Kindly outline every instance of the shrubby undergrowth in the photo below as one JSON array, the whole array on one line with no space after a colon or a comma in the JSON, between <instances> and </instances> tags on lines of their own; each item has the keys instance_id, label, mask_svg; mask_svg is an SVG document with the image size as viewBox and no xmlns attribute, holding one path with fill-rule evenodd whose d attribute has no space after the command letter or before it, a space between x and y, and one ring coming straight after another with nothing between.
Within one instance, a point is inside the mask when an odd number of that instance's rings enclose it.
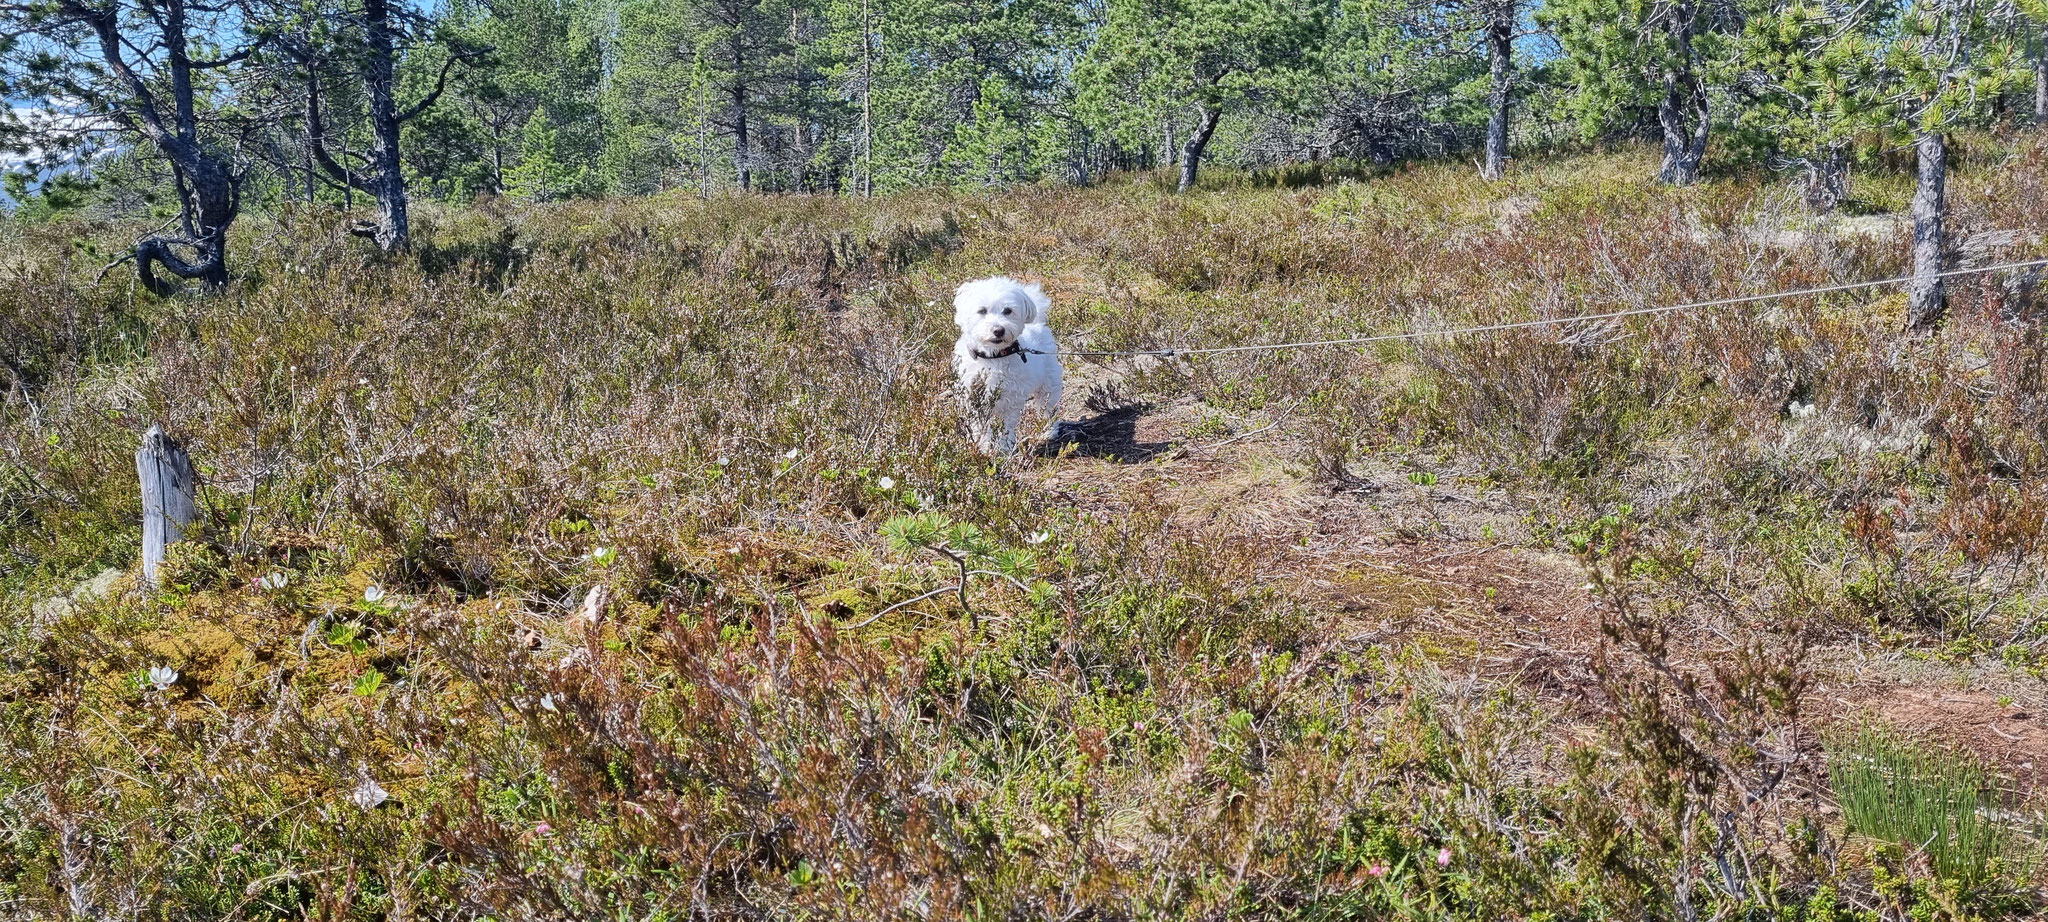
<instances>
[{"instance_id":1,"label":"shrubby undergrowth","mask_svg":"<svg viewBox=\"0 0 2048 922\"><path fill-rule=\"evenodd\" d=\"M2023 796L1979 791L2001 855L1959 864L1849 816L1830 784L1885 769L1835 765L1810 693L1831 649L1973 664L2023 686L2046 653L2038 555L2048 457L2040 303L1990 277L1960 280L1946 331L1907 338L1900 297L1885 289L1608 323L1343 349L1110 363L1119 394L1241 418L1299 414L1279 461L1342 490L1390 463L1510 493L1526 511L1526 548L1577 554L1595 590L1588 687L1568 697L1471 668L1456 646L1372 628L1311 591L1255 536L1190 527L1171 494L1124 485L1113 504L1085 502L1050 474L1097 460L1053 452L992 465L959 438L946 369L951 286L999 270L1045 280L1065 344L1093 349L1274 342L1568 315L1888 276L1905 263L1905 235L1892 225L1807 218L1790 191L1735 177L1681 190L1643 185L1644 159L1625 153L1532 166L1508 184L1479 189L1455 166L1410 168L1328 185L1255 175L1182 198L1141 177L1090 188L842 199L684 198L426 212L415 255L384 259L316 215L282 213L236 243L249 276L215 297L158 300L97 276L94 254L128 229L74 225L8 229L27 251L0 264L0 549L0 734L0 908L20 918L1855 918L2019 917L2041 907ZM160 593L135 593L126 574L138 551L132 457L139 431L160 420L191 449L205 481L199 539L178 547ZM2048 152L2036 144L1991 157L1961 184L1964 257L1986 261L2042 256ZM1450 522L1427 542L1479 541Z\"/></svg>"}]
</instances>

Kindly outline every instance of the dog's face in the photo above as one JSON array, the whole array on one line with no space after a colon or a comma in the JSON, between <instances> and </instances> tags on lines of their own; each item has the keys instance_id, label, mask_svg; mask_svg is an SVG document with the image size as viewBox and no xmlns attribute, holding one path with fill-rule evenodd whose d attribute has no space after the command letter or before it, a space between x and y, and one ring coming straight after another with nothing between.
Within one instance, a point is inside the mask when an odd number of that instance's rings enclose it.
<instances>
[{"instance_id":1,"label":"dog's face","mask_svg":"<svg viewBox=\"0 0 2048 922\"><path fill-rule=\"evenodd\" d=\"M1043 321L1038 298L1033 297L1036 286L1025 286L1003 277L972 282L962 286L955 298L956 322L965 336L980 346L992 349L1001 349L1015 342L1026 325Z\"/></svg>"},{"instance_id":2,"label":"dog's face","mask_svg":"<svg viewBox=\"0 0 2048 922\"><path fill-rule=\"evenodd\" d=\"M1020 294L993 302L976 305L971 313L962 311L955 313L963 331L980 344L1000 348L1014 342L1024 326L1032 321L1034 309L1030 302Z\"/></svg>"}]
</instances>

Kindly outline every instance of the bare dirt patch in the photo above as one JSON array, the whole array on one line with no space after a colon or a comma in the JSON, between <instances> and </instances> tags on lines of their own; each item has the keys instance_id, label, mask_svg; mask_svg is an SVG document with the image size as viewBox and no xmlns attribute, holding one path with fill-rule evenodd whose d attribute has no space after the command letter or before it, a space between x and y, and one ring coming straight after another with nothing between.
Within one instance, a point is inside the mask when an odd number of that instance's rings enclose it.
<instances>
[{"instance_id":1,"label":"bare dirt patch","mask_svg":"<svg viewBox=\"0 0 2048 922\"><path fill-rule=\"evenodd\" d=\"M1903 684L1881 679L1871 684L1847 689L1833 697L1834 711L1844 719L1876 718L1900 730L1909 738L1966 749L1993 765L2020 791L2038 791L2048 782L2048 725L2044 725L2039 690L2011 689L2000 692L1978 689ZM2025 702L2012 691L2031 691Z\"/></svg>"},{"instance_id":2,"label":"bare dirt patch","mask_svg":"<svg viewBox=\"0 0 2048 922\"><path fill-rule=\"evenodd\" d=\"M1167 506L1169 527L1258 556L1260 580L1325 613L1332 635L1413 645L1449 669L1528 690L1545 700L1566 731L1586 730L1598 716L1601 695L1592 666L1603 642L1599 610L1576 560L1540 546L1527 526L1528 512L1539 499L1450 479L1419 486L1391 461L1366 462L1341 483L1320 483L1298 458L1297 434L1284 423L1239 440L1272 420L1233 420L1218 428L1215 413L1190 402L1120 407L1074 432L1078 444L1061 460L1038 468L1043 483L1086 510L1117 515L1141 501ZM1958 747L1992 763L2023 795L2048 786L2048 691L2003 671L1946 669L1900 655L1844 646L1814 650L1815 683L1805 711L1825 727L1875 719L1934 744ZM1709 666L1717 654L1705 632L1673 638L1675 659ZM1084 443L1108 436L1091 450Z\"/></svg>"}]
</instances>

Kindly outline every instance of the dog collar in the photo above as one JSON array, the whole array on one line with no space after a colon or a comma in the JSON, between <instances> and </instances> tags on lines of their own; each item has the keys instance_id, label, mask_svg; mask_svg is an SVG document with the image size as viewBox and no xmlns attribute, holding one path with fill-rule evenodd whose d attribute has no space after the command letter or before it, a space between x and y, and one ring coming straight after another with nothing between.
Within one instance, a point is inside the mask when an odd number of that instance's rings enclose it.
<instances>
[{"instance_id":1,"label":"dog collar","mask_svg":"<svg viewBox=\"0 0 2048 922\"><path fill-rule=\"evenodd\" d=\"M978 349L972 350L972 355L977 358L985 360L995 360L1015 355L1019 357L1022 362L1028 364L1028 356L1023 350L1020 341L1013 341L1009 346L992 354L986 353Z\"/></svg>"}]
</instances>

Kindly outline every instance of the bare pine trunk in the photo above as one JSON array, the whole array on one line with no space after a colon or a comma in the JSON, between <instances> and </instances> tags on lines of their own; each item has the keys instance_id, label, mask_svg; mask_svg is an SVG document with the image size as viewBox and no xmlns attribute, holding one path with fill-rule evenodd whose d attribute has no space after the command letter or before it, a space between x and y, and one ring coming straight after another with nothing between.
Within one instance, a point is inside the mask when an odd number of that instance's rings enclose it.
<instances>
[{"instance_id":1,"label":"bare pine trunk","mask_svg":"<svg viewBox=\"0 0 2048 922\"><path fill-rule=\"evenodd\" d=\"M735 124L735 162L739 184L742 190L752 190L752 175L749 150L750 144L747 106L744 88L740 87L734 90Z\"/></svg>"},{"instance_id":2,"label":"bare pine trunk","mask_svg":"<svg viewBox=\"0 0 2048 922\"><path fill-rule=\"evenodd\" d=\"M1180 176L1177 191L1183 193L1189 191L1195 184L1201 158L1220 119L1220 108L1204 107L1199 125L1183 146L1180 153Z\"/></svg>"},{"instance_id":3,"label":"bare pine trunk","mask_svg":"<svg viewBox=\"0 0 2048 922\"><path fill-rule=\"evenodd\" d=\"M734 125L735 165L740 186L743 191L752 189L752 174L750 158L749 125L749 103L746 83L744 77L746 62L745 54L737 45L739 39L734 38L735 46L733 50L733 65L734 83L731 91Z\"/></svg>"},{"instance_id":4,"label":"bare pine trunk","mask_svg":"<svg viewBox=\"0 0 2048 922\"><path fill-rule=\"evenodd\" d=\"M2034 120L2037 126L2048 127L2048 32L2041 36L2041 47L2036 56L2035 65Z\"/></svg>"},{"instance_id":5,"label":"bare pine trunk","mask_svg":"<svg viewBox=\"0 0 2048 922\"><path fill-rule=\"evenodd\" d=\"M1482 179L1495 182L1503 178L1508 150L1509 110L1509 95L1512 70L1513 5L1503 3L1504 10L1496 10L1495 17L1488 24L1487 37L1490 71L1490 115L1485 144L1485 158L1482 168Z\"/></svg>"},{"instance_id":6,"label":"bare pine trunk","mask_svg":"<svg viewBox=\"0 0 2048 922\"><path fill-rule=\"evenodd\" d=\"M1667 92L1659 107L1659 119L1663 137L1663 158L1658 177L1659 181L1671 185L1690 185L1698 180L1709 135L1708 114L1703 96L1689 76L1685 78L1667 78Z\"/></svg>"},{"instance_id":7,"label":"bare pine trunk","mask_svg":"<svg viewBox=\"0 0 2048 922\"><path fill-rule=\"evenodd\" d=\"M873 195L873 151L872 106L873 79L872 66L872 37L869 0L862 0L862 79L863 83L862 102L862 146L863 160L862 193L865 198Z\"/></svg>"},{"instance_id":8,"label":"bare pine trunk","mask_svg":"<svg viewBox=\"0 0 2048 922\"><path fill-rule=\"evenodd\" d=\"M1939 274L1946 270L1945 189L1947 166L1946 136L1936 131L1923 134L1917 139L1917 185L1911 208L1913 224L1913 276L1909 290L1908 316L1910 329L1927 332L1940 324L1946 309L1945 283Z\"/></svg>"},{"instance_id":9,"label":"bare pine trunk","mask_svg":"<svg viewBox=\"0 0 2048 922\"><path fill-rule=\"evenodd\" d=\"M373 136L369 190L378 204L378 217L371 235L382 251L395 252L409 248L409 212L402 168L400 139L401 121L395 101L395 53L388 0L367 0L366 6L369 55L366 72Z\"/></svg>"},{"instance_id":10,"label":"bare pine trunk","mask_svg":"<svg viewBox=\"0 0 2048 922\"><path fill-rule=\"evenodd\" d=\"M698 167L701 197L708 199L712 193L712 169L710 137L710 125L711 119L706 86L700 83L697 115L698 123L697 162Z\"/></svg>"},{"instance_id":11,"label":"bare pine trunk","mask_svg":"<svg viewBox=\"0 0 2048 922\"><path fill-rule=\"evenodd\" d=\"M470 57L451 47L431 92L402 111L397 102L397 62L401 32L389 0L365 0L362 19L363 41L357 71L366 93L372 138L367 165L362 171L350 166L345 132L339 161L326 150L326 130L323 124L320 81L323 53L311 45L280 39L281 46L306 69L308 148L314 162L343 188L345 206L352 207L354 191L370 194L377 207L377 220L350 228L356 235L371 237L385 253L406 250L410 244L409 199L403 171L401 134L404 124L423 113L442 96L452 66ZM493 138L491 155L497 191L503 192L501 127L494 118L484 118Z\"/></svg>"},{"instance_id":12,"label":"bare pine trunk","mask_svg":"<svg viewBox=\"0 0 2048 922\"><path fill-rule=\"evenodd\" d=\"M1848 167L1846 149L1832 148L1818 153L1807 161L1805 200L1808 207L1816 213L1827 214L1837 209L1847 196Z\"/></svg>"},{"instance_id":13,"label":"bare pine trunk","mask_svg":"<svg viewBox=\"0 0 2048 922\"><path fill-rule=\"evenodd\" d=\"M506 191L503 150L504 146L501 127L494 115L485 121L489 129L491 137L492 183L492 192L497 195L504 195Z\"/></svg>"}]
</instances>

